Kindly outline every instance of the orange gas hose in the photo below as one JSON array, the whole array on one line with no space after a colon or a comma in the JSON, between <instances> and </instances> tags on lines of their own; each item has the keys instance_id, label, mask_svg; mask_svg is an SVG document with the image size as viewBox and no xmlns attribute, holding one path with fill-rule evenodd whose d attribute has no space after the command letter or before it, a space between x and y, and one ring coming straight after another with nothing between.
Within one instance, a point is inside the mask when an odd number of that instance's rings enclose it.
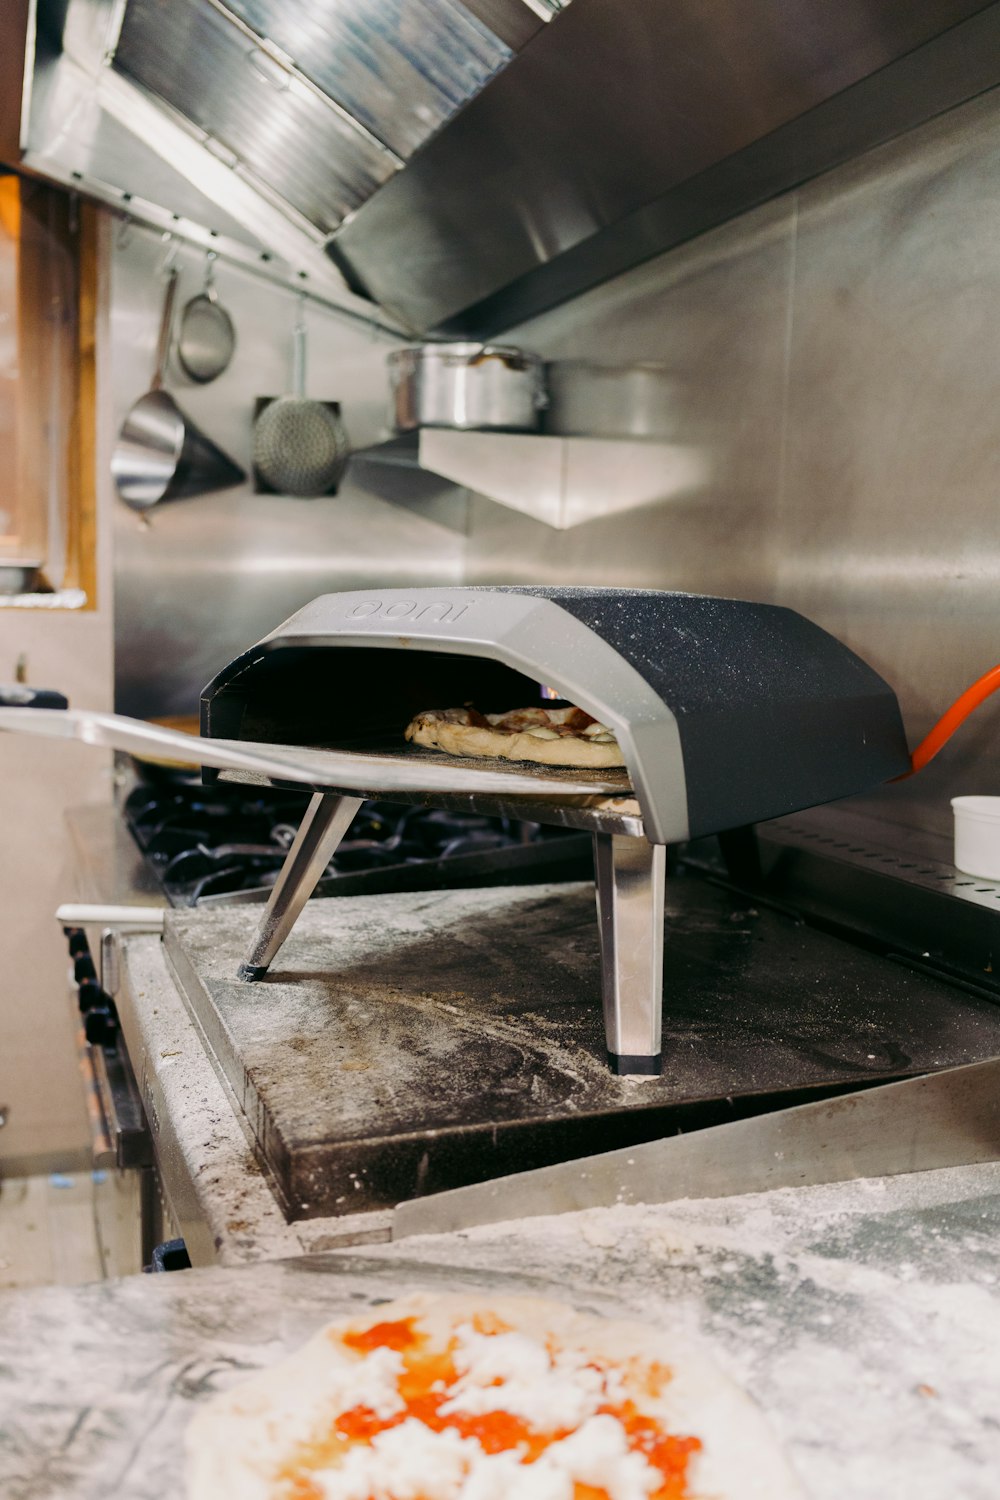
<instances>
[{"instance_id":1,"label":"orange gas hose","mask_svg":"<svg viewBox=\"0 0 1000 1500\"><path fill-rule=\"evenodd\" d=\"M992 668L970 685L942 716L911 754L911 769L900 780L922 769L934 758L969 715L989 696L1000 688L1000 664Z\"/></svg>"}]
</instances>

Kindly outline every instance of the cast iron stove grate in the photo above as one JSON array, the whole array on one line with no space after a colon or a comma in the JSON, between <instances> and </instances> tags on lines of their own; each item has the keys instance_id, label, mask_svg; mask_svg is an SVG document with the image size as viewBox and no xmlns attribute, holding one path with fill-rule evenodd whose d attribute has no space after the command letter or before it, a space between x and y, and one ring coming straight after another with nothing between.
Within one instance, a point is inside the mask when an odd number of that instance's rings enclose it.
<instances>
[{"instance_id":1,"label":"cast iron stove grate","mask_svg":"<svg viewBox=\"0 0 1000 1500\"><path fill-rule=\"evenodd\" d=\"M530 822L427 807L365 801L330 862L316 895L336 895L587 878L592 868L591 837ZM168 788L139 785L125 803L125 820L174 907L266 900L309 803L309 793L220 784L210 788L176 783Z\"/></svg>"}]
</instances>

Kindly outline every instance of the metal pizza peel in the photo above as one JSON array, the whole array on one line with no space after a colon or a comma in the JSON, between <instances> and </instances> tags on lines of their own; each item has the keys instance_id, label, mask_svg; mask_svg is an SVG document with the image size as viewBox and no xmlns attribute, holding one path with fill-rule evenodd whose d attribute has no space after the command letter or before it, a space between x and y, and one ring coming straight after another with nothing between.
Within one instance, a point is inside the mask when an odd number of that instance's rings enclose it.
<instances>
[{"instance_id":1,"label":"metal pizza peel","mask_svg":"<svg viewBox=\"0 0 1000 1500\"><path fill-rule=\"evenodd\" d=\"M1000 1058L993 1058L800 1106L504 1177L402 1203L393 1211L392 1238L448 1232L501 1221L617 1205L722 1197L1000 1160Z\"/></svg>"}]
</instances>

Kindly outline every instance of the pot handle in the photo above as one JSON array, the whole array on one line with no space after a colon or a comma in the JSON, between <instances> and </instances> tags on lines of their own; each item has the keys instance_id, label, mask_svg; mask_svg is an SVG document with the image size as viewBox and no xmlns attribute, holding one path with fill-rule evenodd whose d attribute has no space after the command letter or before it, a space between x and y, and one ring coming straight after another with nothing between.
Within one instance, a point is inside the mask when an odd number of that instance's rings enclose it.
<instances>
[{"instance_id":1,"label":"pot handle","mask_svg":"<svg viewBox=\"0 0 1000 1500\"><path fill-rule=\"evenodd\" d=\"M293 350L292 393L296 398L304 399L306 391L307 340L305 316L305 295L300 293L297 299L296 320L293 332Z\"/></svg>"},{"instance_id":2,"label":"pot handle","mask_svg":"<svg viewBox=\"0 0 1000 1500\"><path fill-rule=\"evenodd\" d=\"M548 407L549 401L543 364L532 356L519 351L505 352L486 345L481 345L479 351L475 354L455 358L455 363L470 368L478 367L493 359L497 360L513 373L524 373L531 372L533 385L532 401L536 410L540 411Z\"/></svg>"}]
</instances>

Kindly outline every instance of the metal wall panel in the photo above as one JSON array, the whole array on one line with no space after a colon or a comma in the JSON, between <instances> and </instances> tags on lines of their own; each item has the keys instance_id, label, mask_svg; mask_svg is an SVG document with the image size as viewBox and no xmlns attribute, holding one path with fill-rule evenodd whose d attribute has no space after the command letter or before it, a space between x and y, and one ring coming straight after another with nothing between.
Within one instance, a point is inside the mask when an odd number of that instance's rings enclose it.
<instances>
[{"instance_id":1,"label":"metal wall panel","mask_svg":"<svg viewBox=\"0 0 1000 1500\"><path fill-rule=\"evenodd\" d=\"M513 581L613 584L701 590L766 601L771 596L777 560L781 420L787 377L787 321L793 271L795 204L785 198L515 331L514 340L554 361L599 358L608 366L655 360L669 370L673 405L665 435L697 459L686 467L687 483L677 488L667 459L661 499L643 508L558 532L477 496L474 504L468 564L471 583Z\"/></svg>"},{"instance_id":2,"label":"metal wall panel","mask_svg":"<svg viewBox=\"0 0 1000 1500\"><path fill-rule=\"evenodd\" d=\"M465 539L463 493L433 475L352 462L337 496L312 500L253 494L249 485L158 506L141 517L114 498L116 707L121 711L143 716L195 711L201 688L222 666L312 598L329 591L380 585L460 583ZM194 386L171 359L166 382L184 411L244 467L249 468L254 398L289 390L295 297L226 263L216 266L217 289L235 324L238 345L230 368L210 385ZM127 242L115 244L111 273L110 369L104 396L109 431L114 434L128 407L149 385L163 292L162 247L156 235L136 228ZM306 316L309 340L307 390L313 397L340 400L352 445L374 444L383 436L387 417L386 353L394 344L310 304ZM201 289L204 258L189 250L182 251L179 305Z\"/></svg>"},{"instance_id":3,"label":"metal wall panel","mask_svg":"<svg viewBox=\"0 0 1000 1500\"><path fill-rule=\"evenodd\" d=\"M965 685L1000 660L1000 452L994 414L1000 405L1000 180L1000 92L921 132L910 142L850 166L800 191L781 512L777 594L863 650L900 692L914 734L923 733ZM899 793L902 805L916 798L936 827L950 831L949 795L1000 791L1000 703L986 704L933 766Z\"/></svg>"},{"instance_id":4,"label":"metal wall panel","mask_svg":"<svg viewBox=\"0 0 1000 1500\"><path fill-rule=\"evenodd\" d=\"M833 173L510 332L511 341L556 359L661 360L675 379L674 440L701 448L703 480L697 489L616 518L558 534L477 496L472 512L467 581L550 581L688 588L788 603L844 639L895 685L914 742L967 683L1000 659L1000 452L994 415L1000 408L1000 191L1000 91L995 91ZM891 791L890 815L948 831L950 794L1000 791L1000 702L985 705L928 771Z\"/></svg>"}]
</instances>

